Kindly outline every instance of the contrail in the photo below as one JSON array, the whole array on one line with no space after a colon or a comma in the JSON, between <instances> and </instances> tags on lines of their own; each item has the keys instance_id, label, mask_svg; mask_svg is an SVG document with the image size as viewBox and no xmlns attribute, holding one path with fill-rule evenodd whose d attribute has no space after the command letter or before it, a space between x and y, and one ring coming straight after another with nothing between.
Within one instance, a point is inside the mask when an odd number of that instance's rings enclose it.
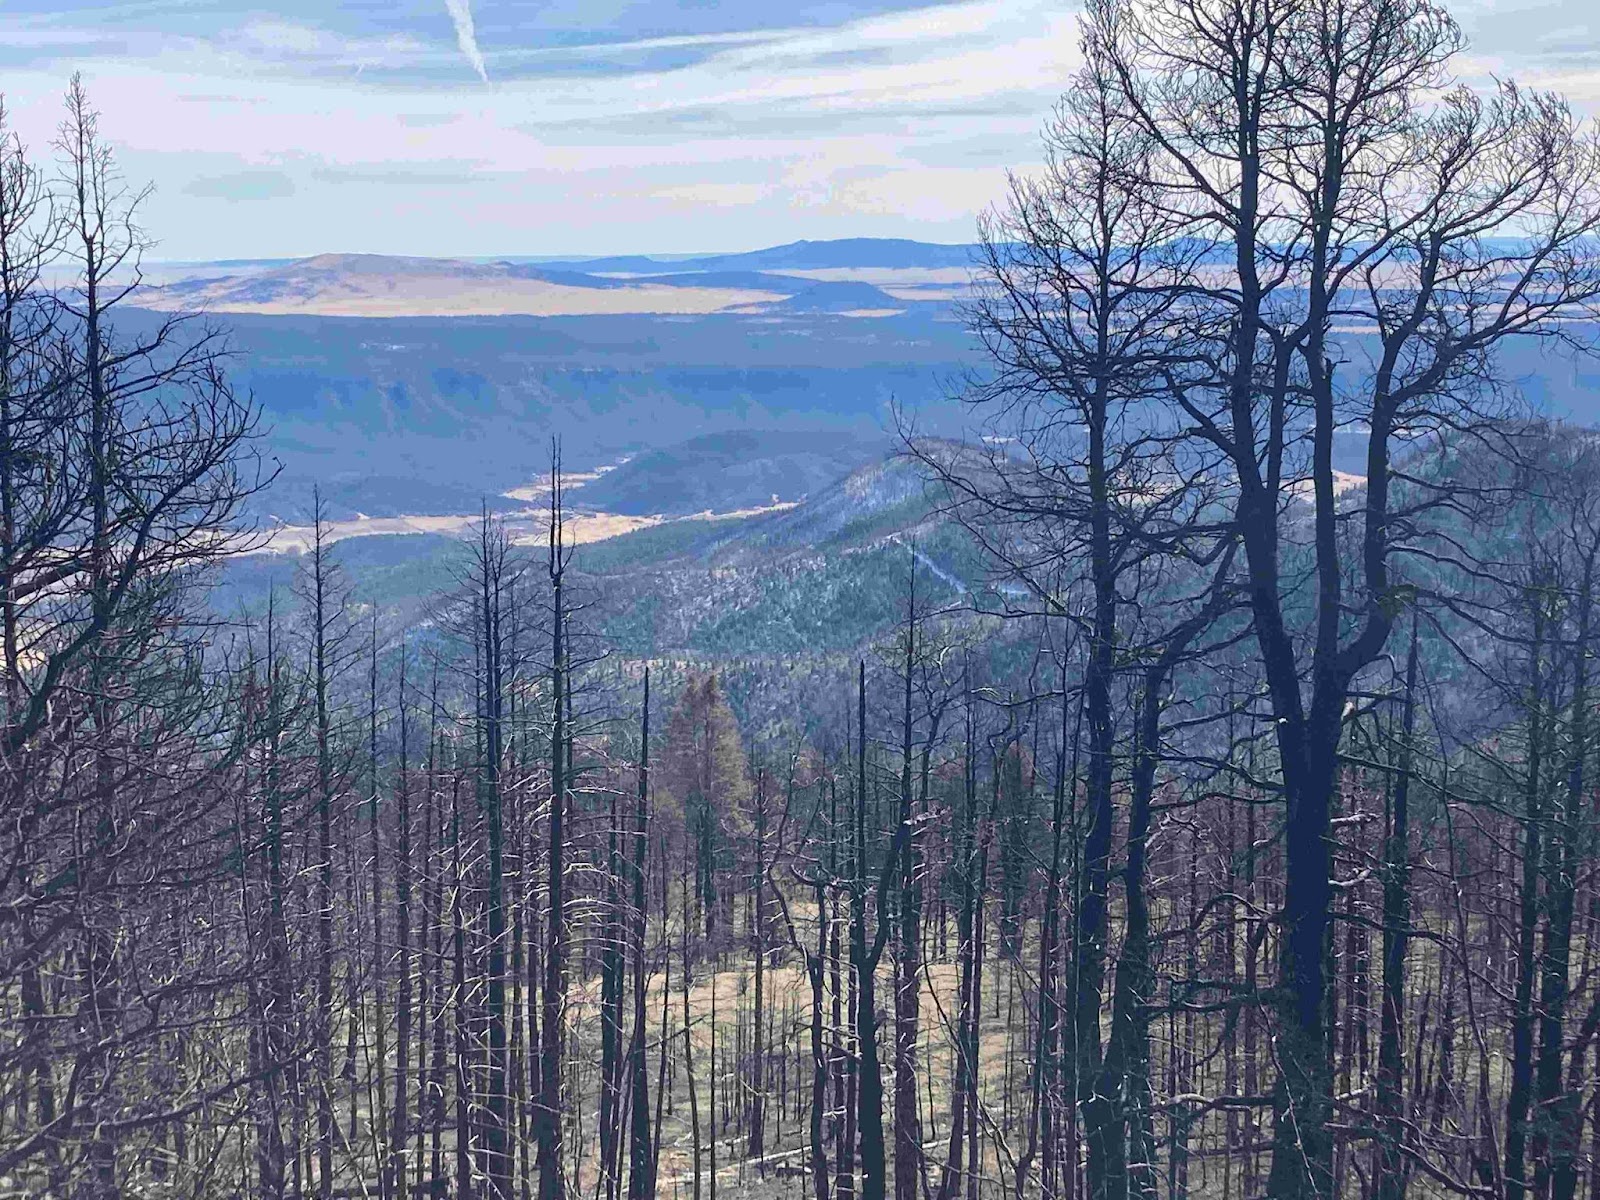
<instances>
[{"instance_id":1,"label":"contrail","mask_svg":"<svg viewBox=\"0 0 1600 1200\"><path fill-rule=\"evenodd\" d=\"M472 65L484 83L489 82L484 59L477 42L469 0L446 0L446 5L454 25L459 47Z\"/></svg>"}]
</instances>

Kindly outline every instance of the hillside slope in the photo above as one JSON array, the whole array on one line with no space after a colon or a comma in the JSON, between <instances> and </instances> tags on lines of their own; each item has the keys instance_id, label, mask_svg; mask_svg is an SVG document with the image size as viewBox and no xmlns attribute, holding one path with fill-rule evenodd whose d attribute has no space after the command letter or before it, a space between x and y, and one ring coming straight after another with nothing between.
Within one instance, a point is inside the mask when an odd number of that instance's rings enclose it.
<instances>
[{"instance_id":1,"label":"hillside slope","mask_svg":"<svg viewBox=\"0 0 1600 1200\"><path fill-rule=\"evenodd\" d=\"M740 430L701 436L672 446L640 453L573 494L574 503L590 509L627 514L725 512L803 500L881 453L883 441L848 432L785 432L765 430Z\"/></svg>"}]
</instances>

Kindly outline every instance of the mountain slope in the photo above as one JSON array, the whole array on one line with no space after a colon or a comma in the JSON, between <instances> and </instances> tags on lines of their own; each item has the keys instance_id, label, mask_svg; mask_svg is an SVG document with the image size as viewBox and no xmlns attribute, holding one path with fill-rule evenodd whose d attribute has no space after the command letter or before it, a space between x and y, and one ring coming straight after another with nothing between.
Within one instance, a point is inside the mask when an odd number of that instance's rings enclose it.
<instances>
[{"instance_id":1,"label":"mountain slope","mask_svg":"<svg viewBox=\"0 0 1600 1200\"><path fill-rule=\"evenodd\" d=\"M707 435L633 457L573 494L574 502L586 508L626 514L725 512L799 500L833 483L881 451L881 441L846 432L784 432L765 430L741 430Z\"/></svg>"}]
</instances>

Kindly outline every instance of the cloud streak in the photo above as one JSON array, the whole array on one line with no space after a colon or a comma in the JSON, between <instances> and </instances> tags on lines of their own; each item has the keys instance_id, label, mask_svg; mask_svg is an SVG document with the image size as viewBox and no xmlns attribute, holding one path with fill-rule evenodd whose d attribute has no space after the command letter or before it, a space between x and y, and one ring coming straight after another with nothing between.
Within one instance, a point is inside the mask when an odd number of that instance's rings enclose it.
<instances>
[{"instance_id":1,"label":"cloud streak","mask_svg":"<svg viewBox=\"0 0 1600 1200\"><path fill-rule=\"evenodd\" d=\"M489 82L485 61L478 45L469 0L446 0L446 5L454 25L459 48L485 84Z\"/></svg>"}]
</instances>

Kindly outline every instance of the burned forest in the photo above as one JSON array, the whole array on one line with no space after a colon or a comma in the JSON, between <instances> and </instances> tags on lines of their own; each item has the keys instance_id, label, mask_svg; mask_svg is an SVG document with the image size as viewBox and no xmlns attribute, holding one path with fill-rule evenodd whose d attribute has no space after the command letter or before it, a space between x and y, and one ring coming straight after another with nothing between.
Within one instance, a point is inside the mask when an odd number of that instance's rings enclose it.
<instances>
[{"instance_id":1,"label":"burned forest","mask_svg":"<svg viewBox=\"0 0 1600 1200\"><path fill-rule=\"evenodd\" d=\"M444 579L401 605L349 566L356 540L321 491L292 551L270 515L279 463L225 320L148 304L146 203L76 76L53 143L28 146L0 110L0 1197L543 1200L1335 1200L1600 1200L1600 432L1541 410L1512 361L1561 362L1591 389L1600 304L1600 134L1555 93L1457 82L1469 46L1448 9L1429 0L1088 0L1036 169L1015 172L982 219L973 287L956 312L980 359L955 381L966 435L929 434L911 406L893 408L892 496L842 489L854 509L803 543L819 493L714 524L636 515L628 535L707 547L631 583L591 528L600 520L554 431L523 510L490 501L453 531ZM714 613L739 583L775 612L803 567L852 559L830 598L837 638L782 651L730 617L715 649L645 639L643 614ZM216 600L227 571L268 560L287 565L251 604Z\"/></svg>"}]
</instances>

